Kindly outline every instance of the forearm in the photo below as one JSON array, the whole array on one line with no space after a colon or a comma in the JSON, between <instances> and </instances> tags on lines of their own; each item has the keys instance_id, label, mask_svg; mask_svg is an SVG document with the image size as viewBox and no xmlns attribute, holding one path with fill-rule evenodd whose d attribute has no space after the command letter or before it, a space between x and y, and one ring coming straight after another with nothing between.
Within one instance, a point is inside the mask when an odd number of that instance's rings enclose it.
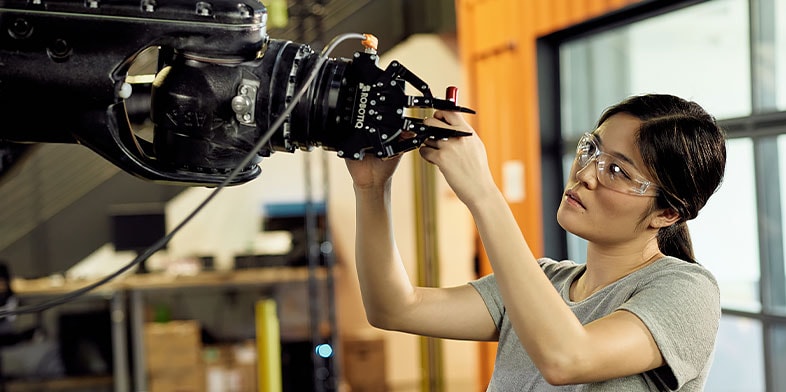
<instances>
[{"instance_id":1,"label":"forearm","mask_svg":"<svg viewBox=\"0 0 786 392\"><path fill-rule=\"evenodd\" d=\"M567 362L571 362L571 357L576 354L586 335L583 327L543 272L522 234L502 194L495 187L476 202L467 203L475 220L479 233L495 274L508 315L522 344L539 369L544 373Z\"/></svg>"},{"instance_id":2,"label":"forearm","mask_svg":"<svg viewBox=\"0 0 786 392\"><path fill-rule=\"evenodd\" d=\"M390 329L395 328L395 323L401 320L406 304L412 301L415 291L404 267L393 235L390 184L383 188L355 189L356 205L356 263L362 298L368 319L371 324L380 328Z\"/></svg>"}]
</instances>

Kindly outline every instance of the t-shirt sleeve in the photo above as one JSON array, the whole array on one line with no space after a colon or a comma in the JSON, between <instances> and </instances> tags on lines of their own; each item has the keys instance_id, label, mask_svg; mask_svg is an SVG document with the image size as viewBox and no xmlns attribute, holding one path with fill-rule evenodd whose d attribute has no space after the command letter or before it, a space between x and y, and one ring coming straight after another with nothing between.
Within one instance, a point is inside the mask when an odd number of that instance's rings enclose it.
<instances>
[{"instance_id":1,"label":"t-shirt sleeve","mask_svg":"<svg viewBox=\"0 0 786 392\"><path fill-rule=\"evenodd\" d=\"M496 279L493 273L468 283L476 289L485 303L492 318L498 330L502 329L501 328L504 311L504 305L498 289Z\"/></svg>"},{"instance_id":2,"label":"t-shirt sleeve","mask_svg":"<svg viewBox=\"0 0 786 392\"><path fill-rule=\"evenodd\" d=\"M493 272L476 280L469 282L478 292L485 303L492 318L498 330L501 329L502 320L505 313L505 309L495 276ZM553 260L546 258L537 260L542 269L549 275L549 269L553 270L552 273L559 272L561 264Z\"/></svg>"},{"instance_id":3,"label":"t-shirt sleeve","mask_svg":"<svg viewBox=\"0 0 786 392\"><path fill-rule=\"evenodd\" d=\"M619 307L636 315L647 326L665 359L666 365L649 374L671 390L677 390L687 382L698 377L711 357L713 352L721 313L718 284L710 272L698 265L686 263L658 272L649 280L637 289L633 296Z\"/></svg>"}]
</instances>

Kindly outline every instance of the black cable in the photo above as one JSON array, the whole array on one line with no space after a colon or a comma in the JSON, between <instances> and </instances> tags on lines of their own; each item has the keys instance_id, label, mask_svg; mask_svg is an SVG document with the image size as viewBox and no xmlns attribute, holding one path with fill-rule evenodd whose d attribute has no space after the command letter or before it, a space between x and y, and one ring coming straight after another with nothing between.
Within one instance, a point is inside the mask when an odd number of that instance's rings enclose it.
<instances>
[{"instance_id":1,"label":"black cable","mask_svg":"<svg viewBox=\"0 0 786 392\"><path fill-rule=\"evenodd\" d=\"M314 67L303 85L293 98L290 105L285 109L239 165L231 172L226 179L222 182L185 218L168 234L164 236L129 263L111 274L93 283L60 296L37 304L22 306L12 310L0 310L0 318L16 315L41 312L71 301L109 282L137 265L165 246L179 230L183 227L213 199L224 188L236 177L241 170L245 168L286 120L318 74L322 65L337 45L346 40L355 38L364 40L367 36L357 33L347 33L336 36L321 52Z\"/></svg>"}]
</instances>

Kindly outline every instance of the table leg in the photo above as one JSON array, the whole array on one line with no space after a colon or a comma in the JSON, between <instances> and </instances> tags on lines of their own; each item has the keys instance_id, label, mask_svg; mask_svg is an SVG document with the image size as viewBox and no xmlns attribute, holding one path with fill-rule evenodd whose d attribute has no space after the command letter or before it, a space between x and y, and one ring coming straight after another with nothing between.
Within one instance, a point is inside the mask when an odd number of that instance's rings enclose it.
<instances>
[{"instance_id":1,"label":"table leg","mask_svg":"<svg viewBox=\"0 0 786 392\"><path fill-rule=\"evenodd\" d=\"M131 324L131 332L133 344L134 380L134 384L136 392L147 392L147 385L144 340L143 327L144 329L143 321L144 313L143 294L138 290L130 290Z\"/></svg>"},{"instance_id":2,"label":"table leg","mask_svg":"<svg viewBox=\"0 0 786 392\"><path fill-rule=\"evenodd\" d=\"M113 370L114 392L129 392L129 378L128 349L125 308L125 296L123 292L115 292L111 297L110 303L111 313L111 325L113 352Z\"/></svg>"}]
</instances>

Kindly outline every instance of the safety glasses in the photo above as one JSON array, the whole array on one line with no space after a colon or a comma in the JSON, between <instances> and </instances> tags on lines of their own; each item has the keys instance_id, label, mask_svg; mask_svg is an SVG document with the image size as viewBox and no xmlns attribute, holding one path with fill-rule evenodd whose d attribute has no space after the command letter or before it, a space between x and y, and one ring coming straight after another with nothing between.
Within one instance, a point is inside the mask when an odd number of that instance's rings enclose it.
<instances>
[{"instance_id":1,"label":"safety glasses","mask_svg":"<svg viewBox=\"0 0 786 392\"><path fill-rule=\"evenodd\" d=\"M645 178L629 163L621 158L602 151L597 136L591 133L584 133L579 142L576 151L576 159L577 171L585 168L594 160L596 164L596 175L600 184L615 191L632 195L653 197L659 194L658 186Z\"/></svg>"}]
</instances>

